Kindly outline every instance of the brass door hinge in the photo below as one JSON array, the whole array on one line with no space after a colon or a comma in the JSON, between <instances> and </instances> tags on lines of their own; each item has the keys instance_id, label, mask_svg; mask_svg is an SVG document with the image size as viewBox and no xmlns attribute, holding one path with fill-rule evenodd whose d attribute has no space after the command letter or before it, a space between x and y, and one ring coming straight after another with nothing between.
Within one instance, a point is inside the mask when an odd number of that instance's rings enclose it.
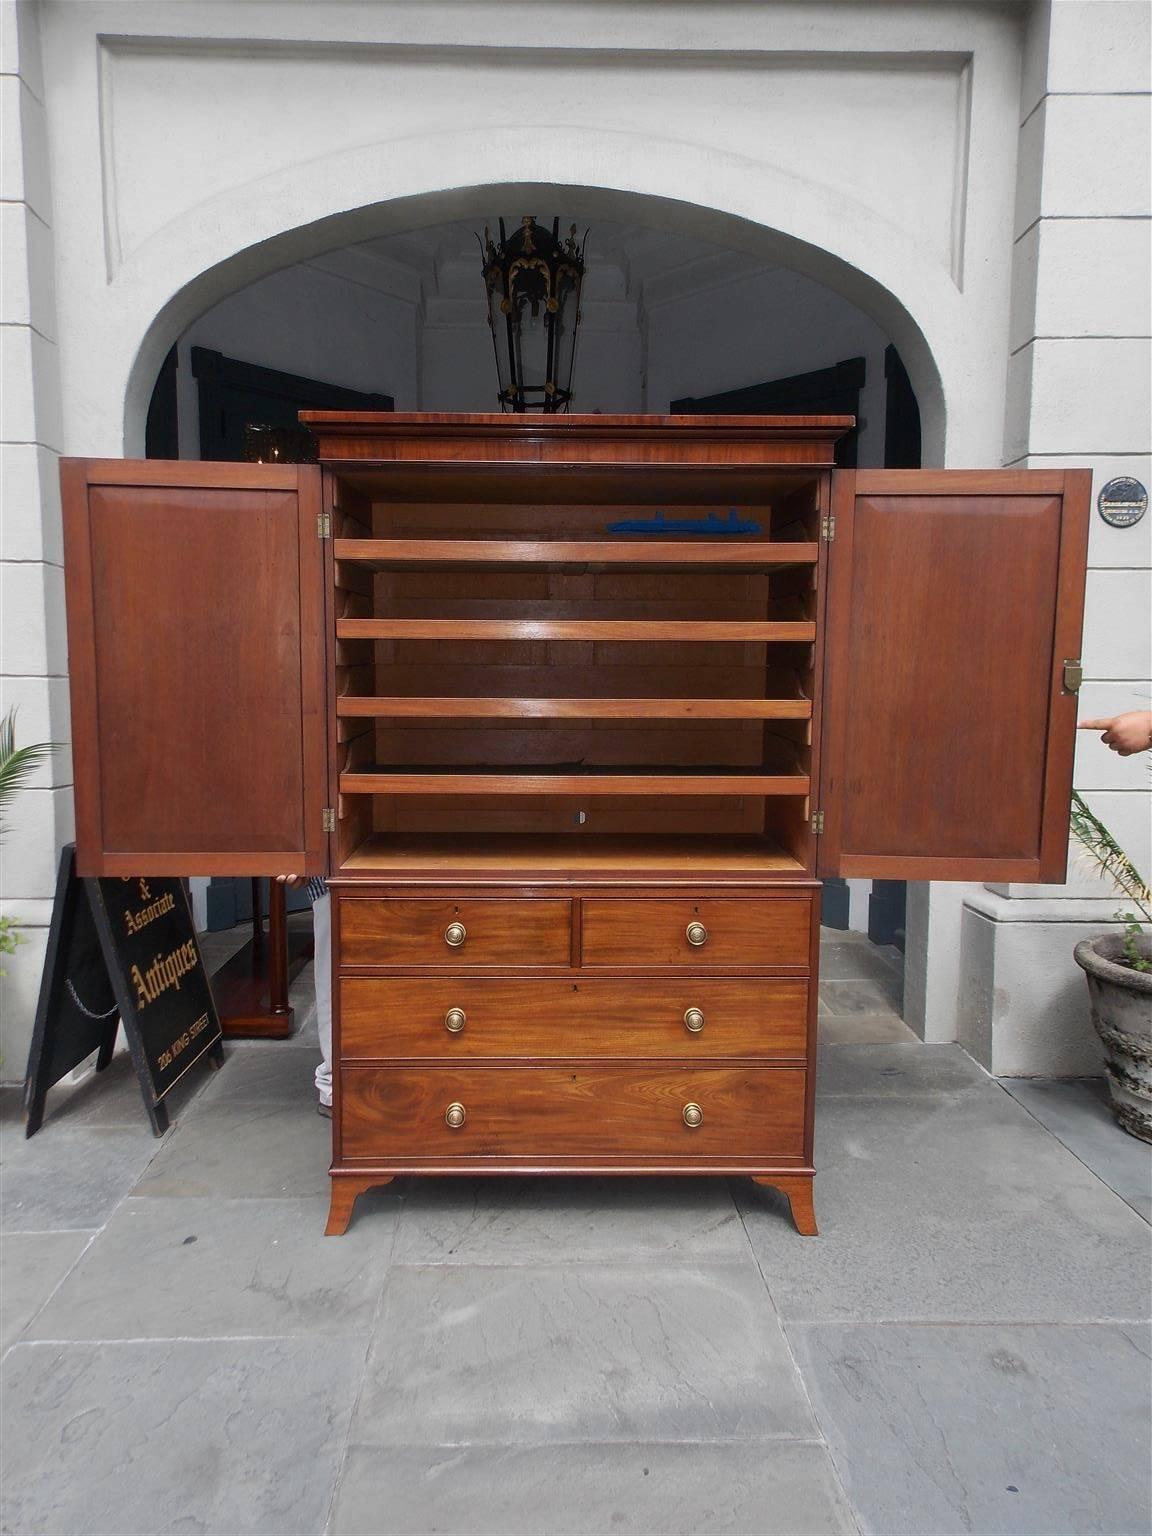
<instances>
[{"instance_id":1,"label":"brass door hinge","mask_svg":"<svg viewBox=\"0 0 1152 1536\"><path fill-rule=\"evenodd\" d=\"M326 511L317 514L317 537L322 540L330 538L332 529L331 520L331 514Z\"/></svg>"},{"instance_id":2,"label":"brass door hinge","mask_svg":"<svg viewBox=\"0 0 1152 1536\"><path fill-rule=\"evenodd\" d=\"M813 833L818 836L823 834L825 823L825 812L822 810L818 810L811 815L811 829Z\"/></svg>"},{"instance_id":3,"label":"brass door hinge","mask_svg":"<svg viewBox=\"0 0 1152 1536\"><path fill-rule=\"evenodd\" d=\"M1083 669L1081 661L1077 659L1066 659L1063 664L1063 688L1066 693L1077 693L1083 681Z\"/></svg>"},{"instance_id":4,"label":"brass door hinge","mask_svg":"<svg viewBox=\"0 0 1152 1536\"><path fill-rule=\"evenodd\" d=\"M821 519L821 536L824 540L829 542L833 541L835 536L836 520L835 514L824 514Z\"/></svg>"},{"instance_id":5,"label":"brass door hinge","mask_svg":"<svg viewBox=\"0 0 1152 1536\"><path fill-rule=\"evenodd\" d=\"M322 830L327 833L335 832L336 828L336 811L332 808L325 808L322 813Z\"/></svg>"}]
</instances>

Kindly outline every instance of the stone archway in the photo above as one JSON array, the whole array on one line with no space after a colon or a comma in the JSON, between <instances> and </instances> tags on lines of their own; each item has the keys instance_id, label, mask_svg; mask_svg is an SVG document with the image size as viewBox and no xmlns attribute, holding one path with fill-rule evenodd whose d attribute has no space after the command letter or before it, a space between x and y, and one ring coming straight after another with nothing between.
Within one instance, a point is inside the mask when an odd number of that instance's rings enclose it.
<instances>
[{"instance_id":1,"label":"stone archway","mask_svg":"<svg viewBox=\"0 0 1152 1536\"><path fill-rule=\"evenodd\" d=\"M493 207L559 207L575 219L636 218L640 209L646 225L672 233L686 233L786 266L815 278L862 309L889 333L905 358L921 405L927 463L943 461L945 426L945 384L925 332L903 302L868 273L790 233L757 224L722 209L618 189L538 183L493 183L426 193L360 208L284 232L254 247L245 248L192 278L152 319L141 342L124 398L124 439L128 453L141 451L142 426L156 366L181 330L203 311L245 286L285 266L384 233L404 233L459 219L485 217ZM913 924L907 961L911 975L923 976L927 969L928 927L926 918ZM914 999L921 987L913 982Z\"/></svg>"},{"instance_id":2,"label":"stone archway","mask_svg":"<svg viewBox=\"0 0 1152 1536\"><path fill-rule=\"evenodd\" d=\"M620 175L618 136L584 132L569 159L616 167L618 184L537 177L490 179L409 191L420 165L390 164L400 196L325 212L313 221L284 228L286 208L328 208L366 181L380 182L380 148L345 156L335 177L331 158L267 179L254 200L251 189L221 195L192 232L187 215L160 230L127 256L106 293L131 303L135 345L130 352L125 328L113 338L122 384L120 420L104 422L102 451L139 454L154 375L175 338L199 314L239 289L286 266L359 241L485 214L495 206L561 207L578 219L634 217L639 206L653 227L692 234L800 270L848 299L885 329L903 358L920 404L926 466L998 463L1003 429L1003 357L996 328L982 323L954 274L871 210L818 183L805 181L735 155L719 157L686 145L648 144L643 177ZM909 890L906 1018L930 1038L951 1038L953 972L957 963L961 887L913 886ZM451 133L419 141L426 158L430 141L442 180L450 180L444 160L455 168L494 163L503 137L510 163L525 159L523 138L495 134L481 146ZM533 143L531 159L560 162L559 134L550 156L547 130ZM230 241L233 248L196 271L196 263ZM708 187L707 200L685 198L685 187ZM264 229L272 232L253 243L239 243ZM787 209L787 229L770 220ZM149 314L146 293L160 300ZM953 400L963 402L963 411L948 411Z\"/></svg>"},{"instance_id":3,"label":"stone archway","mask_svg":"<svg viewBox=\"0 0 1152 1536\"><path fill-rule=\"evenodd\" d=\"M650 227L696 236L789 267L821 282L865 312L885 330L901 352L921 405L927 463L956 457L945 437L949 371L956 372L955 388L973 364L970 358L954 357L953 335L963 332L956 288L930 267L919 269L923 291L916 309L865 267L852 264L843 253L721 207L627 189L562 182L491 182L427 192L352 209L282 231L268 239L243 247L193 275L176 290L153 269L147 283L155 290L168 289L159 307L146 319L140 312L140 284L132 289L138 339L133 357L122 355L123 378L122 452L141 452L144 415L156 371L175 338L197 316L241 288L284 267L334 249L385 234L415 230L457 219L482 217L495 206L558 206L577 219L636 217L639 208ZM916 287L917 267L909 250L887 252L887 266L905 271L909 287ZM148 241L128 265L137 266L152 243ZM119 332L117 350L124 352L125 333ZM110 286L117 291L123 274Z\"/></svg>"}]
</instances>

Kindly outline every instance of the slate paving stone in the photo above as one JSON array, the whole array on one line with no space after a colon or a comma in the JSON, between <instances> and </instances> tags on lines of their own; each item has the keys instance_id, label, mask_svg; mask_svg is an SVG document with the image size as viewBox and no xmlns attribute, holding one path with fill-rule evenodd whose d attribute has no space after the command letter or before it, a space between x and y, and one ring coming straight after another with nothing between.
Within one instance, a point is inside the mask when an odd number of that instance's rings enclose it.
<instances>
[{"instance_id":1,"label":"slate paving stone","mask_svg":"<svg viewBox=\"0 0 1152 1536\"><path fill-rule=\"evenodd\" d=\"M820 1006L817 1023L818 1040L821 1045L900 1043L911 1045L922 1045L921 1041L898 1014L890 1010L880 1013L855 1013L835 1015Z\"/></svg>"},{"instance_id":2,"label":"slate paving stone","mask_svg":"<svg viewBox=\"0 0 1152 1536\"><path fill-rule=\"evenodd\" d=\"M823 940L820 949L820 974L822 979L832 981L869 979L888 984L902 974L902 966L893 963L890 951L874 945L869 941L842 942Z\"/></svg>"},{"instance_id":3,"label":"slate paving stone","mask_svg":"<svg viewBox=\"0 0 1152 1536\"><path fill-rule=\"evenodd\" d=\"M606 1536L610 1532L671 1536L765 1536L769 1531L796 1536L852 1536L857 1531L824 1446L799 1440L742 1444L597 1444L536 1447L462 1447L442 1448L351 1446L341 1478L330 1536L532 1536Z\"/></svg>"},{"instance_id":4,"label":"slate paving stone","mask_svg":"<svg viewBox=\"0 0 1152 1536\"><path fill-rule=\"evenodd\" d=\"M1070 1082L1015 1079L1001 1079L1001 1086L1052 1134L1147 1221L1152 1222L1152 1146L1122 1131L1111 1114L1108 1088L1104 1079L1089 1079Z\"/></svg>"},{"instance_id":5,"label":"slate paving stone","mask_svg":"<svg viewBox=\"0 0 1152 1536\"><path fill-rule=\"evenodd\" d=\"M314 963L310 962L302 969L293 982L289 991L289 1002L294 1011L293 1033L287 1040L277 1043L283 1046L312 1050L319 1057L319 1045L315 1001Z\"/></svg>"},{"instance_id":6,"label":"slate paving stone","mask_svg":"<svg viewBox=\"0 0 1152 1536\"><path fill-rule=\"evenodd\" d=\"M44 1127L33 1137L27 1140L19 1123L11 1123L0 1143L0 1228L4 1233L67 1230L96 1230L105 1222L122 1199L127 1196L152 1159L163 1149L164 1142L156 1140L142 1110L137 1127Z\"/></svg>"},{"instance_id":7,"label":"slate paving stone","mask_svg":"<svg viewBox=\"0 0 1152 1536\"><path fill-rule=\"evenodd\" d=\"M322 1536L363 1361L363 1341L327 1338L118 1344L16 1345L4 1360L5 1486L0 1529L9 1536L156 1536L162 1533L196 1533L201 1536Z\"/></svg>"},{"instance_id":8,"label":"slate paving stone","mask_svg":"<svg viewBox=\"0 0 1152 1536\"><path fill-rule=\"evenodd\" d=\"M65 1231L6 1235L0 1247L0 1352L16 1340L63 1279L92 1240L91 1233Z\"/></svg>"},{"instance_id":9,"label":"slate paving stone","mask_svg":"<svg viewBox=\"0 0 1152 1536\"><path fill-rule=\"evenodd\" d=\"M866 1536L1128 1536L1145 1536L1152 1520L1152 1492L1149 1481L1149 1337L1147 1328L1108 1326L939 1327L791 1325L788 1331L836 1465Z\"/></svg>"},{"instance_id":10,"label":"slate paving stone","mask_svg":"<svg viewBox=\"0 0 1152 1536\"><path fill-rule=\"evenodd\" d=\"M81 1065L78 1075L68 1075L48 1091L43 1122L33 1141L48 1133L93 1128L123 1128L152 1134L139 1082L123 1037L107 1068L96 1073L94 1055ZM206 1061L185 1075L166 1097L165 1104L173 1120L186 1109L217 1074ZM5 1134L24 1139L22 1088L3 1089Z\"/></svg>"},{"instance_id":11,"label":"slate paving stone","mask_svg":"<svg viewBox=\"0 0 1152 1536\"><path fill-rule=\"evenodd\" d=\"M126 1057L105 1078L59 1089L50 1127L25 1144L17 1090L0 1096L5 1207L31 1187L35 1219L62 1229L5 1239L0 1319L20 1335L6 1355L4 1536L132 1536L137 1533L468 1533L660 1532L844 1532L1147 1536L1147 1343L1136 1326L979 1325L988 1320L1146 1317L1150 1231L1084 1164L1131 1192L1127 1164L1105 1157L1104 1125L1078 1085L1033 1085L1033 1113L1046 1112L1072 1154L956 1047L923 1047L889 1007L822 1015L816 1198L823 1238L796 1238L779 1195L741 1180L402 1181L361 1197L347 1237L324 1241L330 1126L311 1110L316 1028L308 969L292 988L300 1033L290 1042L228 1042L229 1066L189 1097L163 1144L151 1137ZM815 1385L818 1427L787 1344ZM345 1439L350 1446L330 1526L325 1524ZM764 1281L792 1320L786 1341ZM152 1158L136 1198L121 1198ZM858 1505L855 1524L839 1476Z\"/></svg>"},{"instance_id":12,"label":"slate paving stone","mask_svg":"<svg viewBox=\"0 0 1152 1536\"><path fill-rule=\"evenodd\" d=\"M110 1339L296 1335L363 1335L369 1331L391 1253L394 1216L380 1204L340 1241L322 1239L327 1206L320 1200L231 1201L131 1199L118 1211L28 1330L28 1339Z\"/></svg>"},{"instance_id":13,"label":"slate paving stone","mask_svg":"<svg viewBox=\"0 0 1152 1536\"><path fill-rule=\"evenodd\" d=\"M174 1135L168 1139L133 1191L140 1196L188 1198L214 1196L222 1198L327 1196L329 1189L328 1169L331 1161L331 1121L318 1115L312 1103L271 1099L264 1101L205 1103L183 1120Z\"/></svg>"},{"instance_id":14,"label":"slate paving stone","mask_svg":"<svg viewBox=\"0 0 1152 1536\"><path fill-rule=\"evenodd\" d=\"M48 1090L41 1128L31 1140L38 1141L44 1134L96 1129L142 1130L156 1145L140 1086L125 1039L121 1031L111 1062L103 1071L95 1071L95 1053ZM163 1102L173 1126L196 1103L204 1089L214 1082L218 1074L207 1057L193 1066L167 1093ZM0 1147L24 1140L23 1085L0 1088Z\"/></svg>"},{"instance_id":15,"label":"slate paving stone","mask_svg":"<svg viewBox=\"0 0 1152 1536\"><path fill-rule=\"evenodd\" d=\"M939 1095L828 1097L817 1115L815 1204L820 1240L799 1239L792 1229L782 1197L770 1189L734 1182L734 1194L779 1314L787 1320L885 1320L1084 1321L1145 1319L1149 1310L1150 1228L998 1087L990 1081L986 1087Z\"/></svg>"},{"instance_id":16,"label":"slate paving stone","mask_svg":"<svg viewBox=\"0 0 1152 1536\"><path fill-rule=\"evenodd\" d=\"M295 1105L305 1110L314 1107L316 1100L314 1079L315 1065L304 1051L283 1049L285 1042L225 1042L225 1064L207 1087L201 1101L202 1108L224 1104L273 1103Z\"/></svg>"},{"instance_id":17,"label":"slate paving stone","mask_svg":"<svg viewBox=\"0 0 1152 1536\"><path fill-rule=\"evenodd\" d=\"M243 923L229 929L206 932L198 934L198 940L206 971L212 976L253 937L251 923Z\"/></svg>"},{"instance_id":18,"label":"slate paving stone","mask_svg":"<svg viewBox=\"0 0 1152 1536\"><path fill-rule=\"evenodd\" d=\"M865 979L848 981L820 980L818 988L820 1002L825 1010L834 1015L847 1015L892 1012L899 1014L902 1004L903 987L901 979L893 974L889 979Z\"/></svg>"},{"instance_id":19,"label":"slate paving stone","mask_svg":"<svg viewBox=\"0 0 1152 1536\"><path fill-rule=\"evenodd\" d=\"M547 1442L795 1437L815 1437L811 1413L759 1274L751 1260L744 1265L613 1268L396 1267L387 1279L351 1440L362 1445L476 1442L525 1445Z\"/></svg>"},{"instance_id":20,"label":"slate paving stone","mask_svg":"<svg viewBox=\"0 0 1152 1536\"><path fill-rule=\"evenodd\" d=\"M407 1264L448 1264L545 1265L596 1261L621 1263L748 1261L748 1243L726 1180L720 1179L556 1179L410 1180L403 1191L395 1254L395 1262Z\"/></svg>"},{"instance_id":21,"label":"slate paving stone","mask_svg":"<svg viewBox=\"0 0 1152 1536\"><path fill-rule=\"evenodd\" d=\"M66 1078L48 1091L43 1124L37 1136L59 1129L104 1126L150 1129L138 1079L127 1048L117 1050L107 1068L99 1073L94 1070L95 1057L90 1058L81 1077L75 1080ZM199 1074L192 1073L183 1081L194 1082Z\"/></svg>"},{"instance_id":22,"label":"slate paving stone","mask_svg":"<svg viewBox=\"0 0 1152 1536\"><path fill-rule=\"evenodd\" d=\"M959 1045L928 1045L916 1040L909 1042L830 1044L819 1052L817 1071L817 1101L832 1097L860 1095L887 1097L915 1094L950 1094L993 1085L989 1076Z\"/></svg>"}]
</instances>

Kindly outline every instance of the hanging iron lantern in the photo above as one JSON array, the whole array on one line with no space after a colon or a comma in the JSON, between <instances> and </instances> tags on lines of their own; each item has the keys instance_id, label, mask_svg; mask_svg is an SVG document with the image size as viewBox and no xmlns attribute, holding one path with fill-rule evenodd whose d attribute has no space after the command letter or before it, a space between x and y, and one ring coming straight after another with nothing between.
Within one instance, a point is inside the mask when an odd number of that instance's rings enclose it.
<instances>
[{"instance_id":1,"label":"hanging iron lantern","mask_svg":"<svg viewBox=\"0 0 1152 1536\"><path fill-rule=\"evenodd\" d=\"M495 245L486 227L482 241L483 271L500 388L499 397L502 411L520 413L529 411L560 412L570 408L576 334L580 317L580 292L585 269L584 242L578 242L574 224L563 242L559 238L559 219L554 219L551 233L537 225L534 217L524 217L518 230L508 237L503 219L499 220L500 242Z\"/></svg>"}]
</instances>

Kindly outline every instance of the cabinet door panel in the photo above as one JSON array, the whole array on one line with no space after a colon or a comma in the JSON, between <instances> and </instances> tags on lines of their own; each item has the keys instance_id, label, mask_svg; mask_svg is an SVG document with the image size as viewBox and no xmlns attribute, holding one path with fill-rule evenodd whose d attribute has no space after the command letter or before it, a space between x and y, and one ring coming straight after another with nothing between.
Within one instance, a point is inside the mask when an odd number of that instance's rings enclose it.
<instances>
[{"instance_id":1,"label":"cabinet door panel","mask_svg":"<svg viewBox=\"0 0 1152 1536\"><path fill-rule=\"evenodd\" d=\"M826 813L818 865L819 874L924 879L1059 881L1065 873L1077 698L1063 687L1063 663L1079 656L1087 534L1089 472L841 471L834 486L835 534L830 550L825 663L821 805Z\"/></svg>"},{"instance_id":2,"label":"cabinet door panel","mask_svg":"<svg viewBox=\"0 0 1152 1536\"><path fill-rule=\"evenodd\" d=\"M327 855L321 820L326 796L324 564L317 528L321 480L316 467L155 462L65 461L62 474L79 873L86 875L323 873Z\"/></svg>"}]
</instances>

